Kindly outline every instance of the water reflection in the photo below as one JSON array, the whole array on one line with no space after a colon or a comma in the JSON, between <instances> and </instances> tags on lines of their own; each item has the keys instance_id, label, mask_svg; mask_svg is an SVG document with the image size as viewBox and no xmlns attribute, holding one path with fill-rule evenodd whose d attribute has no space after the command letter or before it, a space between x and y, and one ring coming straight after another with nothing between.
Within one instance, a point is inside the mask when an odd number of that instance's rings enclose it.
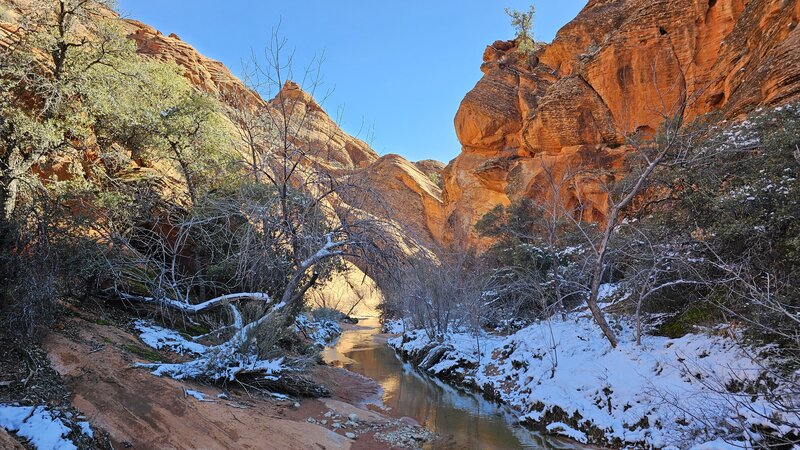
<instances>
[{"instance_id":1,"label":"water reflection","mask_svg":"<svg viewBox=\"0 0 800 450\"><path fill-rule=\"evenodd\" d=\"M326 349L324 356L327 361L374 379L382 386L382 406L390 408L394 416L408 416L445 437L445 443L437 443L436 448L451 449L479 449L483 450L573 448L569 445L544 438L516 424L511 416L502 408L477 396L457 390L433 378L422 374L402 362L386 344L382 336L377 334L379 326L377 318L362 320L359 326L345 332L333 348Z\"/></svg>"}]
</instances>

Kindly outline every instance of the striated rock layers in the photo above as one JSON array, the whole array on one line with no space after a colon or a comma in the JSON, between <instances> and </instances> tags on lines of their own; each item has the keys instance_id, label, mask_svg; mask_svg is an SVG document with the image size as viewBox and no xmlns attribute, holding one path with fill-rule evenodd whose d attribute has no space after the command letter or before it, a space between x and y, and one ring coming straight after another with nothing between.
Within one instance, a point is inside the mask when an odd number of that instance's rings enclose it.
<instances>
[{"instance_id":1,"label":"striated rock layers","mask_svg":"<svg viewBox=\"0 0 800 450\"><path fill-rule=\"evenodd\" d=\"M448 165L444 172L445 244L462 242L482 246L473 228L478 219L494 206L522 198L535 198L550 190L549 183L581 168L620 168L626 151L626 137L636 132L655 133L666 115L674 114L686 96L686 121L711 112L719 112L723 118L734 118L758 106L774 105L800 99L800 0L591 0L575 19L560 30L552 44L539 46L528 58L515 51L514 41L499 41L487 47L483 57L482 78L464 98L455 117L456 132L463 147L460 155ZM570 206L580 201L586 206L585 219L600 220L607 211L607 198L598 182L583 181L560 190L559 200Z\"/></svg>"}]
</instances>

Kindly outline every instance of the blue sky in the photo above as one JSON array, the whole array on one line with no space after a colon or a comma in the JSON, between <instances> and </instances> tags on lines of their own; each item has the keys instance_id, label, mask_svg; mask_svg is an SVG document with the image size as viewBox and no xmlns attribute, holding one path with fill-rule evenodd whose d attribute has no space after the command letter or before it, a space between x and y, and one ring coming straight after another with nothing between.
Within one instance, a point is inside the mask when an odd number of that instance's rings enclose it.
<instances>
[{"instance_id":1,"label":"blue sky","mask_svg":"<svg viewBox=\"0 0 800 450\"><path fill-rule=\"evenodd\" d=\"M119 0L119 8L125 16L143 21L167 34L175 33L206 56L222 61L236 74L240 73L242 59L248 58L252 51L262 51L269 42L271 31L279 22L281 34L295 52L295 65L303 68L317 55L324 53L322 92L333 91L323 105L332 116L338 117L344 130L367 140L379 154L398 153L412 160L432 158L447 162L461 151L453 127L453 118L463 97L481 77L480 67L485 46L496 40L512 38L514 34L503 8L527 9L531 0L419 0L407 1L353 0L258 1L250 0ZM537 0L534 34L537 40L551 41L558 29L574 17L585 4L587 0Z\"/></svg>"}]
</instances>

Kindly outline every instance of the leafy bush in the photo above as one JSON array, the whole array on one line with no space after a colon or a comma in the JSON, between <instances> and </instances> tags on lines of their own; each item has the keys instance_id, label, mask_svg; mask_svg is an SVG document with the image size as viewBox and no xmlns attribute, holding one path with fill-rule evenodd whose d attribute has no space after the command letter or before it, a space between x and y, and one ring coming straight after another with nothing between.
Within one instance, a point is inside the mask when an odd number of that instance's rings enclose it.
<instances>
[{"instance_id":1,"label":"leafy bush","mask_svg":"<svg viewBox=\"0 0 800 450\"><path fill-rule=\"evenodd\" d=\"M530 54L534 49L534 42L532 34L533 24L535 12L535 8L532 4L528 11L523 11L513 10L506 8L506 13L511 19L511 23L516 32L517 51L524 54Z\"/></svg>"}]
</instances>

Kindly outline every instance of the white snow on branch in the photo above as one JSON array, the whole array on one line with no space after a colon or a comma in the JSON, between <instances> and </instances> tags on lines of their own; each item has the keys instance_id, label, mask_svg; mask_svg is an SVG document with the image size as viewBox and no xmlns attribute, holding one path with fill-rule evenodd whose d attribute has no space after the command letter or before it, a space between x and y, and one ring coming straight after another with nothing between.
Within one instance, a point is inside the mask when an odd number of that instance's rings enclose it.
<instances>
[{"instance_id":1,"label":"white snow on branch","mask_svg":"<svg viewBox=\"0 0 800 450\"><path fill-rule=\"evenodd\" d=\"M346 241L337 242L333 240L333 235L329 232L326 236L326 244L313 255L308 258L301 263L301 269L307 269L323 259L333 256L342 255L343 252L334 250L338 248L350 244Z\"/></svg>"},{"instance_id":2,"label":"white snow on branch","mask_svg":"<svg viewBox=\"0 0 800 450\"><path fill-rule=\"evenodd\" d=\"M284 301L274 306L272 310L258 319L242 327L242 316L237 309L231 305L234 316L234 325L237 330L229 340L216 346L205 346L185 340L176 331L161 329L147 335L149 341L148 345L175 345L179 348L195 348L199 355L196 359L182 363L139 363L134 366L150 369L155 376L168 376L175 379L206 379L214 381L233 381L238 375L255 374L277 380L277 375L289 369L283 363L283 358L272 360L262 360L257 357L254 350L249 348L248 340L257 328L271 319L287 305Z\"/></svg>"},{"instance_id":3,"label":"white snow on branch","mask_svg":"<svg viewBox=\"0 0 800 450\"><path fill-rule=\"evenodd\" d=\"M168 376L174 379L198 379L203 378L215 381L232 381L239 375L257 373L269 379L277 379L279 374L287 370L282 357L274 360L260 360L254 355L244 355L240 353L232 353L223 355L211 355L199 358L190 362L173 364L153 364L145 363L134 366L152 369L153 374L159 376Z\"/></svg>"},{"instance_id":4,"label":"white snow on branch","mask_svg":"<svg viewBox=\"0 0 800 450\"><path fill-rule=\"evenodd\" d=\"M223 295L198 304L191 304L187 302L168 298L158 298L143 296L132 295L124 293L116 293L124 300L158 304L167 307L189 314L199 314L221 306L227 302L243 300L257 300L270 303L271 299L267 293L253 292L249 293L236 293Z\"/></svg>"},{"instance_id":5,"label":"white snow on branch","mask_svg":"<svg viewBox=\"0 0 800 450\"><path fill-rule=\"evenodd\" d=\"M135 322L134 327L141 332L140 339L149 346L155 349L167 348L181 354L189 353L200 354L207 350L206 346L186 339L176 331L155 325L143 320L139 320Z\"/></svg>"}]
</instances>

